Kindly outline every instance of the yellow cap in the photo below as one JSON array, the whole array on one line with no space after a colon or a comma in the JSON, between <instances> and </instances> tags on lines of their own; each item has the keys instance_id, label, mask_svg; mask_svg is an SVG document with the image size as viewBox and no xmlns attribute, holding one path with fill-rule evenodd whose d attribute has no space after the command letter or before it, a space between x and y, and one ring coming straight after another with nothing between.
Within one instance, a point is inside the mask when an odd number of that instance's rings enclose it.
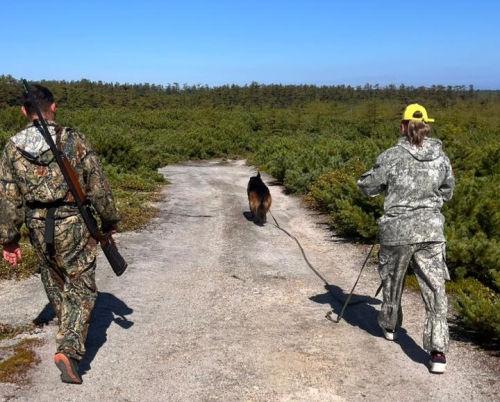
<instances>
[{"instance_id":1,"label":"yellow cap","mask_svg":"<svg viewBox=\"0 0 500 402\"><path fill-rule=\"evenodd\" d=\"M427 112L425 108L419 104L415 103L416 104L411 104L406 107L403 114L402 120L405 121L411 121L409 120L418 121L422 121L427 123L430 122L434 122L434 119L432 119L428 118ZM419 112L421 116L419 117L415 117L415 113L416 115L418 111Z\"/></svg>"}]
</instances>

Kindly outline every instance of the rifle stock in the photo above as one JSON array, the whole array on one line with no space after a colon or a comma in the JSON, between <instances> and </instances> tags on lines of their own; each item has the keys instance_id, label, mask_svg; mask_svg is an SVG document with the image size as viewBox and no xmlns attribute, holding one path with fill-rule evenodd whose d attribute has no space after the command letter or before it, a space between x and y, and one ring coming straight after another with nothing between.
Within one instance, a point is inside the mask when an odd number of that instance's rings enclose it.
<instances>
[{"instance_id":1,"label":"rifle stock","mask_svg":"<svg viewBox=\"0 0 500 402\"><path fill-rule=\"evenodd\" d=\"M100 231L88 205L84 205L85 213L81 213L82 216L91 236L99 242L102 250L115 274L119 276L124 273L128 265L119 252L113 239L111 234L105 234Z\"/></svg>"},{"instance_id":2,"label":"rifle stock","mask_svg":"<svg viewBox=\"0 0 500 402\"><path fill-rule=\"evenodd\" d=\"M77 193L78 198L81 203L85 203L86 199L86 197L81 187L74 171L70 163L63 153L62 155L61 153L61 159L63 163L65 169L68 173L71 182L74 183L75 189ZM76 199L75 195L73 193L73 197Z\"/></svg>"},{"instance_id":3,"label":"rifle stock","mask_svg":"<svg viewBox=\"0 0 500 402\"><path fill-rule=\"evenodd\" d=\"M65 156L60 153L55 144L52 138L36 100L30 90L27 81L23 79L23 85L26 92L37 113L40 130L45 140L48 144L59 166L67 184L76 203L79 211L88 229L91 236L98 241L111 267L117 276L120 276L126 269L128 265L119 252L111 235L102 233L99 229L96 221L86 201L86 197L71 165Z\"/></svg>"}]
</instances>

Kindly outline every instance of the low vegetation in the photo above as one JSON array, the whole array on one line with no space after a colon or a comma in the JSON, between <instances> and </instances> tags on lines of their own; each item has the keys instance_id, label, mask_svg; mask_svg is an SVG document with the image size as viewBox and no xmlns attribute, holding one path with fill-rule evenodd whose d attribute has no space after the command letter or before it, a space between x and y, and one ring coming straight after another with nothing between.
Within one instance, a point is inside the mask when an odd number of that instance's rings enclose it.
<instances>
[{"instance_id":1,"label":"low vegetation","mask_svg":"<svg viewBox=\"0 0 500 402\"><path fill-rule=\"evenodd\" d=\"M17 385L24 385L29 383L28 372L31 367L40 363L40 359L34 349L42 345L42 341L34 338L27 338L10 347L3 347L1 352L10 356L0 362L0 382L7 383L11 383Z\"/></svg>"},{"instance_id":2,"label":"low vegetation","mask_svg":"<svg viewBox=\"0 0 500 402\"><path fill-rule=\"evenodd\" d=\"M399 135L399 120L403 109L408 103L418 102L426 106L431 117L435 119L432 135L442 140L444 149L452 162L457 181L454 199L444 206L448 244L447 262L453 281L448 285L463 326L500 343L500 202L496 192L500 186L500 91L477 91L470 87L381 87L368 85L364 87L335 86L329 87L266 85L226 86L214 88L205 87L111 84L82 80L75 82L53 81L44 82L55 94L59 104L58 122L77 128L87 136L102 159L116 195L123 217L122 230L133 230L144 225L156 212L149 202L158 196L160 188L166 184L156 169L180 161L216 158L242 158L266 171L283 184L288 192L304 196L310 206L329 215L331 231L359 242L375 243L377 230L376 221L382 212L382 198L367 199L358 192L356 182L360 174L371 167L379 153L396 143ZM0 146L26 123L19 110L21 91L20 81L9 76L0 76ZM25 274L7 273L7 267L0 265L1 277L22 278L37 270L34 261L24 263Z\"/></svg>"}]
</instances>

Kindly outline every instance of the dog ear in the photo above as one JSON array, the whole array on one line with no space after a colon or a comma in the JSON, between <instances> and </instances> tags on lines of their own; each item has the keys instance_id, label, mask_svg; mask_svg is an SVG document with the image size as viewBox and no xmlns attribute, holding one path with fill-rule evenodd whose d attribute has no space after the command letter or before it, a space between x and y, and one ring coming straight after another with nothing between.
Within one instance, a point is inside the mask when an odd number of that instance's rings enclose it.
<instances>
[{"instance_id":1,"label":"dog ear","mask_svg":"<svg viewBox=\"0 0 500 402\"><path fill-rule=\"evenodd\" d=\"M261 178L260 173L260 171L258 171L257 178L260 179Z\"/></svg>"}]
</instances>

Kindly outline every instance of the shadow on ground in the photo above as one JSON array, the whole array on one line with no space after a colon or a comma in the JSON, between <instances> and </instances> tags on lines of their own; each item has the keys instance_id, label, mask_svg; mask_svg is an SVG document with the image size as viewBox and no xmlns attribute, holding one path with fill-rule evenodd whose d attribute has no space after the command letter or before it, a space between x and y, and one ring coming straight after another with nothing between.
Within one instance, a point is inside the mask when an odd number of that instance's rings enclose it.
<instances>
[{"instance_id":1,"label":"shadow on ground","mask_svg":"<svg viewBox=\"0 0 500 402\"><path fill-rule=\"evenodd\" d=\"M378 313L378 309L373 306L382 304L379 299L365 295L359 295L354 293L351 297L349 304L345 309L341 318L338 324L332 321L332 325L342 325L342 320L352 326L357 327L373 336L378 337L383 339L383 335L377 321ZM341 313L348 296L340 287L333 285L325 285L325 293L310 297L310 300L322 304L329 304L332 308L330 316L331 320L337 321ZM409 336L404 327L399 329L396 343L400 346L403 352L413 361L420 364L427 365L430 356L416 343L414 339Z\"/></svg>"},{"instance_id":2,"label":"shadow on ground","mask_svg":"<svg viewBox=\"0 0 500 402\"><path fill-rule=\"evenodd\" d=\"M128 320L126 316L132 314L133 310L127 306L124 302L113 295L109 293L98 292L98 296L91 317L89 329L86 344L86 353L79 366L80 373L83 374L90 370L92 362L99 350L107 340L107 330L112 323L117 323L122 329L128 329L133 326L133 322ZM55 311L49 302L33 321L37 325L44 325L56 318Z\"/></svg>"},{"instance_id":3,"label":"shadow on ground","mask_svg":"<svg viewBox=\"0 0 500 402\"><path fill-rule=\"evenodd\" d=\"M79 366L82 375L90 370L92 362L99 350L107 342L107 330L113 322L124 329L128 329L134 325L133 321L128 320L126 316L132 314L133 310L129 307L121 300L109 293L103 293L99 292L94 309L92 313L86 344L86 353Z\"/></svg>"},{"instance_id":4,"label":"shadow on ground","mask_svg":"<svg viewBox=\"0 0 500 402\"><path fill-rule=\"evenodd\" d=\"M266 225L263 223L258 222L254 219L253 215L250 211L247 211L243 212L243 215L247 221L253 222L256 225L262 227Z\"/></svg>"}]
</instances>

